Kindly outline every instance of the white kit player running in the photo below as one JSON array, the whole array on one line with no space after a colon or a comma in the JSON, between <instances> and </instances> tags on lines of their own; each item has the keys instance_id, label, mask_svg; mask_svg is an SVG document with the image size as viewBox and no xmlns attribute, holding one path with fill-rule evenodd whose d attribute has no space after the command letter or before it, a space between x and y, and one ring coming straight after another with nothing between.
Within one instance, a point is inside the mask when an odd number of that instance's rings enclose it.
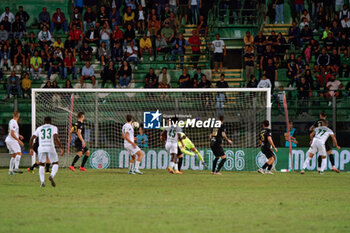
<instances>
[{"instance_id":1,"label":"white kit player running","mask_svg":"<svg viewBox=\"0 0 350 233\"><path fill-rule=\"evenodd\" d=\"M51 117L45 117L44 121L44 125L37 128L30 140L30 154L33 155L33 142L37 137L39 141L38 153L39 169L39 174L41 185L41 187L45 187L45 168L44 168L47 158L47 156L52 164L52 170L49 179L53 187L57 186L53 178L54 178L58 170L58 158L55 147L55 141L60 149L60 156L63 156L64 151L60 141L58 137L58 130L56 126L51 125Z\"/></svg>"},{"instance_id":2,"label":"white kit player running","mask_svg":"<svg viewBox=\"0 0 350 233\"><path fill-rule=\"evenodd\" d=\"M338 150L341 148L338 145L337 141L332 130L328 128L328 121L326 120L319 120L322 121L322 126L315 128L313 133L310 135L313 136L313 140L309 150L309 155L306 159L302 167L301 174L304 174L305 170L313 156L317 153L321 156L322 160L322 164L321 166L320 173L323 174L327 164L327 158L326 160L327 151L326 153L325 143L330 135L332 139Z\"/></svg>"},{"instance_id":3,"label":"white kit player running","mask_svg":"<svg viewBox=\"0 0 350 233\"><path fill-rule=\"evenodd\" d=\"M21 154L21 149L24 145L22 141L20 140L23 140L23 136L19 134L19 127L17 122L20 117L20 113L16 110L13 114L13 119L10 120L9 125L9 133L7 137L6 138L5 142L11 156L8 175L13 175L16 173L22 174L23 172L19 169L19 165L22 153Z\"/></svg>"},{"instance_id":4,"label":"white kit player running","mask_svg":"<svg viewBox=\"0 0 350 233\"><path fill-rule=\"evenodd\" d=\"M161 140L163 141L166 135L166 141L165 148L171 156L170 164L168 168L168 171L173 174L181 174L178 170L177 156L178 150L178 142L181 141L183 148L184 146L181 140L181 128L175 124L177 122L177 118L172 118L170 122L169 121L169 126L165 128L161 135Z\"/></svg>"},{"instance_id":5,"label":"white kit player running","mask_svg":"<svg viewBox=\"0 0 350 233\"><path fill-rule=\"evenodd\" d=\"M122 128L122 137L124 140L124 148L130 153L131 157L130 163L129 166L129 170L128 174L133 174L131 175L138 174L144 174L139 170L139 166L141 161L143 157L143 154L141 150L137 145L135 142L134 131L132 124L133 119L131 115L127 115L126 118L127 123L124 124ZM135 163L135 161L137 155L137 159Z\"/></svg>"}]
</instances>

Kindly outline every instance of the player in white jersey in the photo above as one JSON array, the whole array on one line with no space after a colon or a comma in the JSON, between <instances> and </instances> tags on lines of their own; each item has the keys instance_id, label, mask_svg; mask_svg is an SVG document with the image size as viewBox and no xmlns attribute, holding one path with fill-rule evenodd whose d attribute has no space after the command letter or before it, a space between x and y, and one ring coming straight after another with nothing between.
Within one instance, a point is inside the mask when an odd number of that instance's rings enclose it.
<instances>
[{"instance_id":1,"label":"player in white jersey","mask_svg":"<svg viewBox=\"0 0 350 233\"><path fill-rule=\"evenodd\" d=\"M164 130L161 135L161 140L163 141L166 136L166 140L165 149L167 150L171 157L170 164L168 168L168 172L175 174L181 174L178 169L177 157L178 149L178 140L184 148L183 142L181 140L181 129L180 127L176 125L176 123L178 119L175 117L169 121L169 125Z\"/></svg>"},{"instance_id":2,"label":"player in white jersey","mask_svg":"<svg viewBox=\"0 0 350 233\"><path fill-rule=\"evenodd\" d=\"M41 183L41 187L45 187L45 173L44 165L48 157L52 164L52 170L49 179L53 187L57 186L56 185L53 178L56 174L58 170L58 158L55 147L55 142L59 146L60 150L60 156L63 156L64 151L60 141L58 137L58 131L56 126L51 125L51 117L44 117L44 125L37 128L30 140L30 154L33 155L33 142L37 137L39 141L38 153L39 169L39 175Z\"/></svg>"},{"instance_id":3,"label":"player in white jersey","mask_svg":"<svg viewBox=\"0 0 350 233\"><path fill-rule=\"evenodd\" d=\"M131 157L129 168L129 172L128 173L133 175L136 174L141 174L143 173L139 170L139 166L141 161L143 157L143 154L141 150L134 141L138 139L137 138L135 139L133 126L132 125L133 119L131 115L127 115L126 118L127 123L124 124L122 128L122 137L124 140L124 148L130 153ZM137 156L137 160L136 157L136 155ZM135 161L136 158L136 162Z\"/></svg>"},{"instance_id":4,"label":"player in white jersey","mask_svg":"<svg viewBox=\"0 0 350 233\"><path fill-rule=\"evenodd\" d=\"M18 123L17 123L20 117L20 113L16 110L13 114L13 119L10 119L8 132L9 132L8 136L6 138L5 142L11 156L8 175L14 175L14 173L17 173L22 174L23 172L19 169L19 165L22 153L21 154L21 149L24 145L22 141L20 140L23 140L23 136L19 134L19 128Z\"/></svg>"},{"instance_id":5,"label":"player in white jersey","mask_svg":"<svg viewBox=\"0 0 350 233\"><path fill-rule=\"evenodd\" d=\"M341 148L338 145L337 141L332 130L328 128L328 121L323 119L319 121L323 122L322 123L322 126L315 128L313 134L312 132L311 137L313 137L313 140L309 150L309 155L306 159L302 167L301 174L304 174L304 171L309 164L310 161L314 155L318 152L318 155L322 157L322 163L320 171L322 175L327 165L327 160L326 158L327 154L325 146L325 143L330 135L332 139L338 150Z\"/></svg>"}]
</instances>

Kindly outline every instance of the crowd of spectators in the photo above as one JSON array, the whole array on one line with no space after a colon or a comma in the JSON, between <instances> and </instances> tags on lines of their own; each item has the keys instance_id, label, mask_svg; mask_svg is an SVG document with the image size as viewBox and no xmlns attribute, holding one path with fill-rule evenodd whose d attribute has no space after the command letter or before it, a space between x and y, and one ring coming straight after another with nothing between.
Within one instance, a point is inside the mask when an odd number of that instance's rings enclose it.
<instances>
[{"instance_id":1,"label":"crowd of spectators","mask_svg":"<svg viewBox=\"0 0 350 233\"><path fill-rule=\"evenodd\" d=\"M11 80L11 86L15 83L21 82L25 75L16 74L19 69L28 75L30 81L45 78L52 82L55 76L67 80L71 74L72 79L79 79L82 86L89 79L94 87L97 81L94 64L100 64L102 87L104 87L107 81L111 81L113 87L126 87L131 83L132 73L138 70L138 64L145 61L147 56L150 63L160 55L165 60L179 61L180 68L184 68L184 59L186 47L192 48L192 55L193 66L197 69L199 58L201 41L198 36L206 36L208 29L205 17L201 14L202 0L155 0L151 1L113 0L98 1L94 0L74 0L72 6L72 13L68 16L59 7L53 12L49 12L48 8L44 6L38 16L38 25L28 25L28 21L32 16L27 13L23 7L19 6L17 13L13 14L8 6L0 17L0 80L4 71L12 71L20 78ZM180 30L182 21L198 26L187 41ZM34 27L39 29L38 33L26 30ZM9 86L9 93L15 93L15 88ZM163 83L157 86L170 86L170 82ZM18 89L17 95L21 96L24 91Z\"/></svg>"},{"instance_id":2,"label":"crowd of spectators","mask_svg":"<svg viewBox=\"0 0 350 233\"><path fill-rule=\"evenodd\" d=\"M331 1L326 0L310 1L306 8L304 0L294 0L294 5L291 10L293 19L292 25L289 27L287 35L283 36L283 34L272 31L270 35L266 36L260 31L255 37L248 31L244 37L244 62L246 77L246 82L248 87L270 87L274 90L280 69L286 69L286 75L289 81L287 86L296 89L300 104L304 104L308 102L309 98L313 96L323 96L328 99L341 96L344 92L339 91L346 85L342 82L348 82L346 86L346 90L350 91L350 83L349 79L350 67L350 59L349 55L350 49L350 12L348 8L347 2L341 0ZM283 23L283 8L284 0L277 0L274 5L276 13L275 18L275 24L279 23ZM259 73L259 78L254 76Z\"/></svg>"}]
</instances>

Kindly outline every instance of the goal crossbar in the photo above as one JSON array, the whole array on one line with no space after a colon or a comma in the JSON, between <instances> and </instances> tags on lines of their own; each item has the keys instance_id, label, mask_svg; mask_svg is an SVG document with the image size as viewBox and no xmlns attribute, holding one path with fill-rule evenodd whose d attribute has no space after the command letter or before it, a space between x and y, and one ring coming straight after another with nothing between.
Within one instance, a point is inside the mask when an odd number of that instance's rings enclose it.
<instances>
[{"instance_id":1,"label":"goal crossbar","mask_svg":"<svg viewBox=\"0 0 350 233\"><path fill-rule=\"evenodd\" d=\"M105 99L101 97L97 94L103 94L114 93L119 95L125 93L127 97L131 93L139 94L157 93L161 94L165 93L176 93L176 94L181 102L186 103L188 96L182 96L181 93L185 94L188 93L195 93L199 94L204 93L210 93L217 94L222 93L226 94L235 93L257 93L256 98L262 98L264 103L265 114L259 116L271 121L271 88L185 88L176 88L172 89L152 88L114 89L62 89L64 88L56 89L39 89L33 88L32 91L32 133L34 133L39 124L38 119L50 112L50 108L56 108L52 103L43 108L41 100L48 94L47 96L52 96L50 93L64 96L64 92L72 97L65 97L67 102L73 101L74 95L80 93L85 96L87 94L91 93L95 98L90 99L92 106L96 107L94 111L97 113L97 119L95 116L92 127L99 127L97 122L99 118L98 116L99 109L97 108L98 104L98 99L100 98ZM241 106L250 107L254 108L255 102L259 99L249 101L245 103L245 98L250 98L250 95L239 95L243 97L241 104ZM73 111L72 112L71 106L64 109L62 108L68 115L69 121L71 124ZM135 104L139 100L141 105L149 100L147 94L141 98L133 100ZM97 140L98 134L98 130L96 130L94 136L94 140ZM35 162L35 156L33 156L32 161ZM236 115L231 115L231 117L236 118ZM162 96L158 101L162 102ZM204 109L198 108L202 111L207 111ZM192 101L197 100L192 98ZM132 99L131 95L129 99ZM182 97L186 97L183 100ZM233 114L232 110L230 114ZM260 120L264 120L261 117Z\"/></svg>"}]
</instances>

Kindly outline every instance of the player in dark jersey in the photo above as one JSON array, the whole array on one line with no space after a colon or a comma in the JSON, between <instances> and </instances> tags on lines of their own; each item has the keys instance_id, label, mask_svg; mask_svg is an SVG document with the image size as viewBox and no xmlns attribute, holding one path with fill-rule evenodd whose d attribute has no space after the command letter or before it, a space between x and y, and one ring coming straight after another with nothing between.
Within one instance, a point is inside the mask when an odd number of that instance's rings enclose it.
<instances>
[{"instance_id":1,"label":"player in dark jersey","mask_svg":"<svg viewBox=\"0 0 350 233\"><path fill-rule=\"evenodd\" d=\"M49 159L47 157L45 165L45 172L46 174L50 174L50 164L51 164ZM35 141L33 145L33 149L37 156L38 154L39 141L36 137ZM34 173L34 168L38 167L40 163L38 161L36 162L29 168L27 168L28 171Z\"/></svg>"},{"instance_id":2,"label":"player in dark jersey","mask_svg":"<svg viewBox=\"0 0 350 233\"><path fill-rule=\"evenodd\" d=\"M332 151L332 148L329 142L327 141L326 140L325 146L328 156L329 154L329 159L331 163L332 167L332 170L338 173L340 173L340 172L335 166L334 155ZM326 120L327 116L325 112L321 112L320 115L320 119L317 121L309 128L310 134L311 143L313 139L312 133L316 127L324 126L322 124L323 120ZM322 162L322 157L320 156L318 156L318 170L320 173L320 170ZM308 155L308 152L307 153Z\"/></svg>"},{"instance_id":3,"label":"player in dark jersey","mask_svg":"<svg viewBox=\"0 0 350 233\"><path fill-rule=\"evenodd\" d=\"M232 145L232 141L226 136L226 130L224 124L224 117L220 115L219 120L221 121L221 125L220 128L213 128L212 132L210 135L210 146L215 158L213 162L212 172L211 174L217 175L221 175L220 171L226 161L226 158L225 153L222 147L222 140L225 139L228 143ZM217 168L216 168L219 158L221 158L221 160Z\"/></svg>"},{"instance_id":4,"label":"player in dark jersey","mask_svg":"<svg viewBox=\"0 0 350 233\"><path fill-rule=\"evenodd\" d=\"M70 170L75 171L74 165L79 159L84 154L85 155L79 169L81 171L87 171L84 167L90 154L90 152L88 148L87 148L83 137L84 135L85 130L84 123L85 116L83 112L79 112L77 115L77 121L72 128L69 133L69 143L71 142L71 138L73 133L74 133L78 136L77 137L75 141L75 146L77 153L70 167L69 168Z\"/></svg>"},{"instance_id":5,"label":"player in dark jersey","mask_svg":"<svg viewBox=\"0 0 350 233\"><path fill-rule=\"evenodd\" d=\"M265 174L264 169L268 168L267 169L266 174L272 174L271 169L276 158L275 154L273 153L272 148L277 152L277 148L276 148L272 139L272 136L271 129L267 128L269 127L269 121L265 120L263 123L263 127L264 129L260 132L259 137L260 137L259 141L261 146L261 152L265 155L268 160L258 171L259 173L264 174Z\"/></svg>"},{"instance_id":6,"label":"player in dark jersey","mask_svg":"<svg viewBox=\"0 0 350 233\"><path fill-rule=\"evenodd\" d=\"M181 172L181 169L183 161L183 154L180 148L178 146L178 151L177 155L178 161L178 170L180 174L183 174L183 172Z\"/></svg>"}]
</instances>

